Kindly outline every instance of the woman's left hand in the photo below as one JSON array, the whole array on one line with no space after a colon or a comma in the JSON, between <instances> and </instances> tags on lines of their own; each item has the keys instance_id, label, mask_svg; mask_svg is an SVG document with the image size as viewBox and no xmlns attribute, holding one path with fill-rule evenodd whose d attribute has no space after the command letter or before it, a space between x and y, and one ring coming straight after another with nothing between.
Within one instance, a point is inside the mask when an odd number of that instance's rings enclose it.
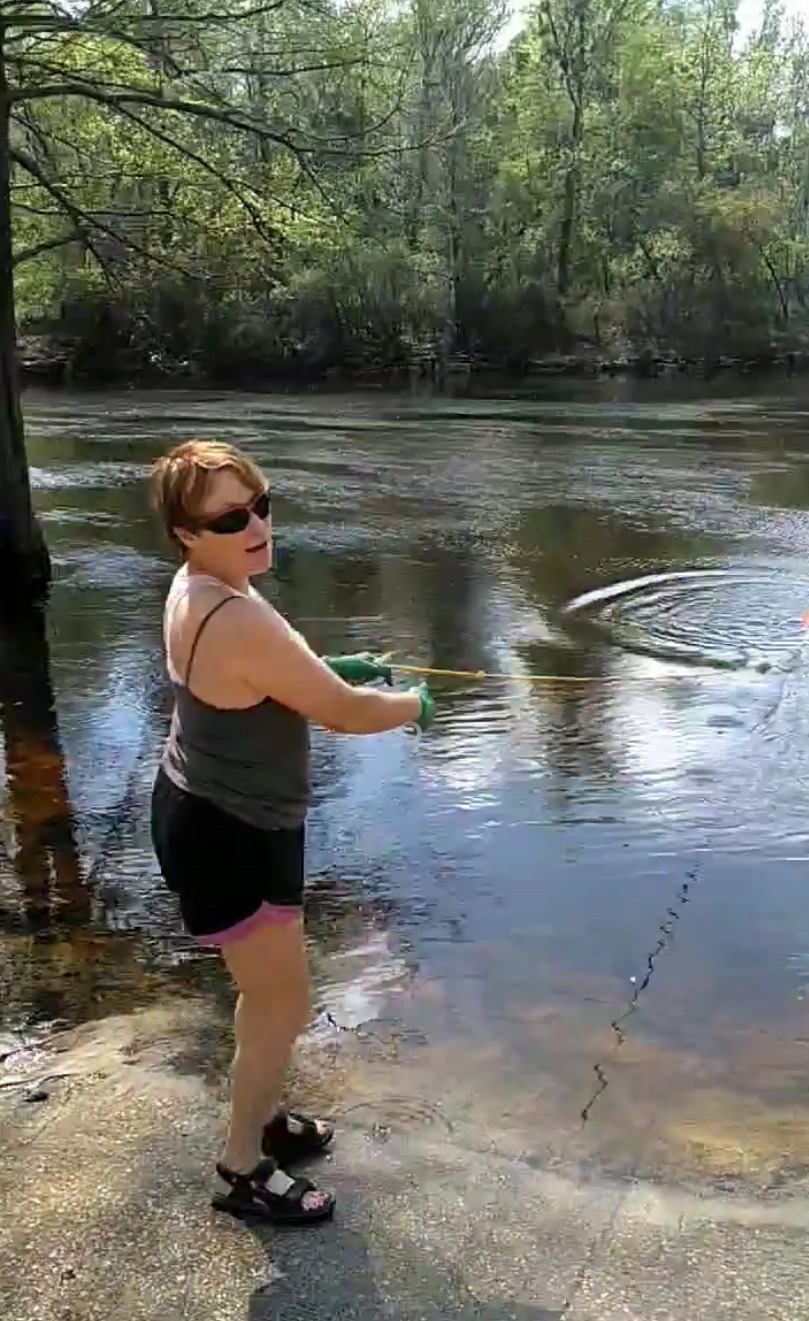
<instances>
[{"instance_id":1,"label":"woman's left hand","mask_svg":"<svg viewBox=\"0 0 809 1321\"><path fill-rule=\"evenodd\" d=\"M324 656L323 661L335 673L347 683L367 684L381 679L389 686L393 685L392 667L384 661L376 657L369 651L351 655L334 657Z\"/></svg>"}]
</instances>

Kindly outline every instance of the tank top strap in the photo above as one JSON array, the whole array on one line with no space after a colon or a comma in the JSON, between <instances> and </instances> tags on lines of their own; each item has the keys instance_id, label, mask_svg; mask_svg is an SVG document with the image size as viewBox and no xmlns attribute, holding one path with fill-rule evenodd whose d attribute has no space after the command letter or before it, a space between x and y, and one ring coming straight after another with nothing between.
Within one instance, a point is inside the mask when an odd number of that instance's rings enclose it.
<instances>
[{"instance_id":1,"label":"tank top strap","mask_svg":"<svg viewBox=\"0 0 809 1321\"><path fill-rule=\"evenodd\" d=\"M184 680L185 686L188 687L192 667L197 649L201 636L209 622L218 611L230 601L239 598L239 593L229 593L217 602L202 618L197 628L190 650Z\"/></svg>"}]
</instances>

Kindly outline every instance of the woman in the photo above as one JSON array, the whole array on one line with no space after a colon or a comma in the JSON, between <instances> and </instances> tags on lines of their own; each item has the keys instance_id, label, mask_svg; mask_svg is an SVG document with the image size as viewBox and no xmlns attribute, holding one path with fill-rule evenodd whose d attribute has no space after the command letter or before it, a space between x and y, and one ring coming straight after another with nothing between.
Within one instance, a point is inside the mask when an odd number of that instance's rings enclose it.
<instances>
[{"instance_id":1,"label":"woman","mask_svg":"<svg viewBox=\"0 0 809 1321\"><path fill-rule=\"evenodd\" d=\"M212 1205L233 1215L282 1222L308 1223L332 1215L335 1199L304 1178L292 1178L283 1167L323 1150L334 1136L331 1124L285 1111L278 1103L293 1043L308 1022L310 999L302 920L304 877L304 823L308 802L309 721L344 733L371 734L415 722L425 729L434 718L434 705L425 686L401 693L353 687L342 679L390 678L390 670L367 656L321 659L250 584L251 576L267 571L271 562L270 502L266 482L250 458L220 442L192 441L178 446L156 463L153 475L155 501L169 535L180 548L184 560L169 590L163 622L167 667L175 692L175 707L152 797L152 840L166 884L178 895L184 925L202 944L218 946L238 991L230 1119L225 1144L216 1168L220 1182Z\"/></svg>"}]
</instances>

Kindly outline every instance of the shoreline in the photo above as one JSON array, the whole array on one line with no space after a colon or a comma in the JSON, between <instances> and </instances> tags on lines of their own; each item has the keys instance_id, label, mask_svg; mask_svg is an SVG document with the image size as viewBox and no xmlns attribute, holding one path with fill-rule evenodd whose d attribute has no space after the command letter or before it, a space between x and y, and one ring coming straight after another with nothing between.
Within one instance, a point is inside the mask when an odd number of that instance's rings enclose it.
<instances>
[{"instance_id":1,"label":"shoreline","mask_svg":"<svg viewBox=\"0 0 809 1321\"><path fill-rule=\"evenodd\" d=\"M19 352L20 377L23 388L40 386L58 390L176 389L180 390L277 393L323 389L392 392L406 388L452 394L479 389L526 390L550 381L594 381L607 379L670 382L680 379L709 381L718 379L747 380L783 375L790 377L809 374L809 349L799 346L785 351L765 350L747 357L718 354L713 358L684 356L673 352L645 350L610 354L587 351L548 354L511 365L456 355L444 361L420 359L391 364L369 363L335 365L291 359L268 363L266 370L216 376L186 364L163 361L154 353L152 362L96 374L73 369L69 348L21 336Z\"/></svg>"},{"instance_id":2,"label":"shoreline","mask_svg":"<svg viewBox=\"0 0 809 1321\"><path fill-rule=\"evenodd\" d=\"M313 1178L339 1195L335 1221L315 1231L254 1230L210 1211L209 1180L225 1114L225 1084L206 1072L211 1033L218 1031L208 1001L189 999L86 1025L66 1033L16 1071L38 1084L51 1072L45 1098L26 1101L23 1088L0 1089L5 1144L4 1191L15 1212L0 1229L6 1266L0 1288L5 1321L126 1316L134 1321L325 1321L338 1316L366 1321L411 1321L449 1317L461 1321L648 1321L652 1315L671 1321L754 1321L765 1313L780 1321L806 1317L809 1295L804 1262L809 1241L809 1204L802 1190L764 1199L676 1189L660 1183L607 1179L591 1171L529 1163L486 1146L473 1121L429 1126L406 1118L385 1127L372 1117L402 1084L396 1060L375 1071L315 1049L306 1052L301 1080L307 1103L322 1106L338 1077L367 1102L337 1105L338 1133L333 1155L312 1167Z\"/></svg>"}]
</instances>

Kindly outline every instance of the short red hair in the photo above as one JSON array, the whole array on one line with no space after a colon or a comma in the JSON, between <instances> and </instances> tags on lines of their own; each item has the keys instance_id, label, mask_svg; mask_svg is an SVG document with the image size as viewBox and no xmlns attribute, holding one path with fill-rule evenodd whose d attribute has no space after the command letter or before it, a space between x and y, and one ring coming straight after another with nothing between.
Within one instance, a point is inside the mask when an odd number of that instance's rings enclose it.
<instances>
[{"instance_id":1,"label":"short red hair","mask_svg":"<svg viewBox=\"0 0 809 1321\"><path fill-rule=\"evenodd\" d=\"M151 475L153 502L161 517L165 529L171 540L178 541L176 529L183 528L192 531L198 526L201 509L213 473L226 469L233 471L249 489L257 494L265 490L266 482L254 461L230 444L214 440L189 440L178 445L154 463Z\"/></svg>"}]
</instances>

